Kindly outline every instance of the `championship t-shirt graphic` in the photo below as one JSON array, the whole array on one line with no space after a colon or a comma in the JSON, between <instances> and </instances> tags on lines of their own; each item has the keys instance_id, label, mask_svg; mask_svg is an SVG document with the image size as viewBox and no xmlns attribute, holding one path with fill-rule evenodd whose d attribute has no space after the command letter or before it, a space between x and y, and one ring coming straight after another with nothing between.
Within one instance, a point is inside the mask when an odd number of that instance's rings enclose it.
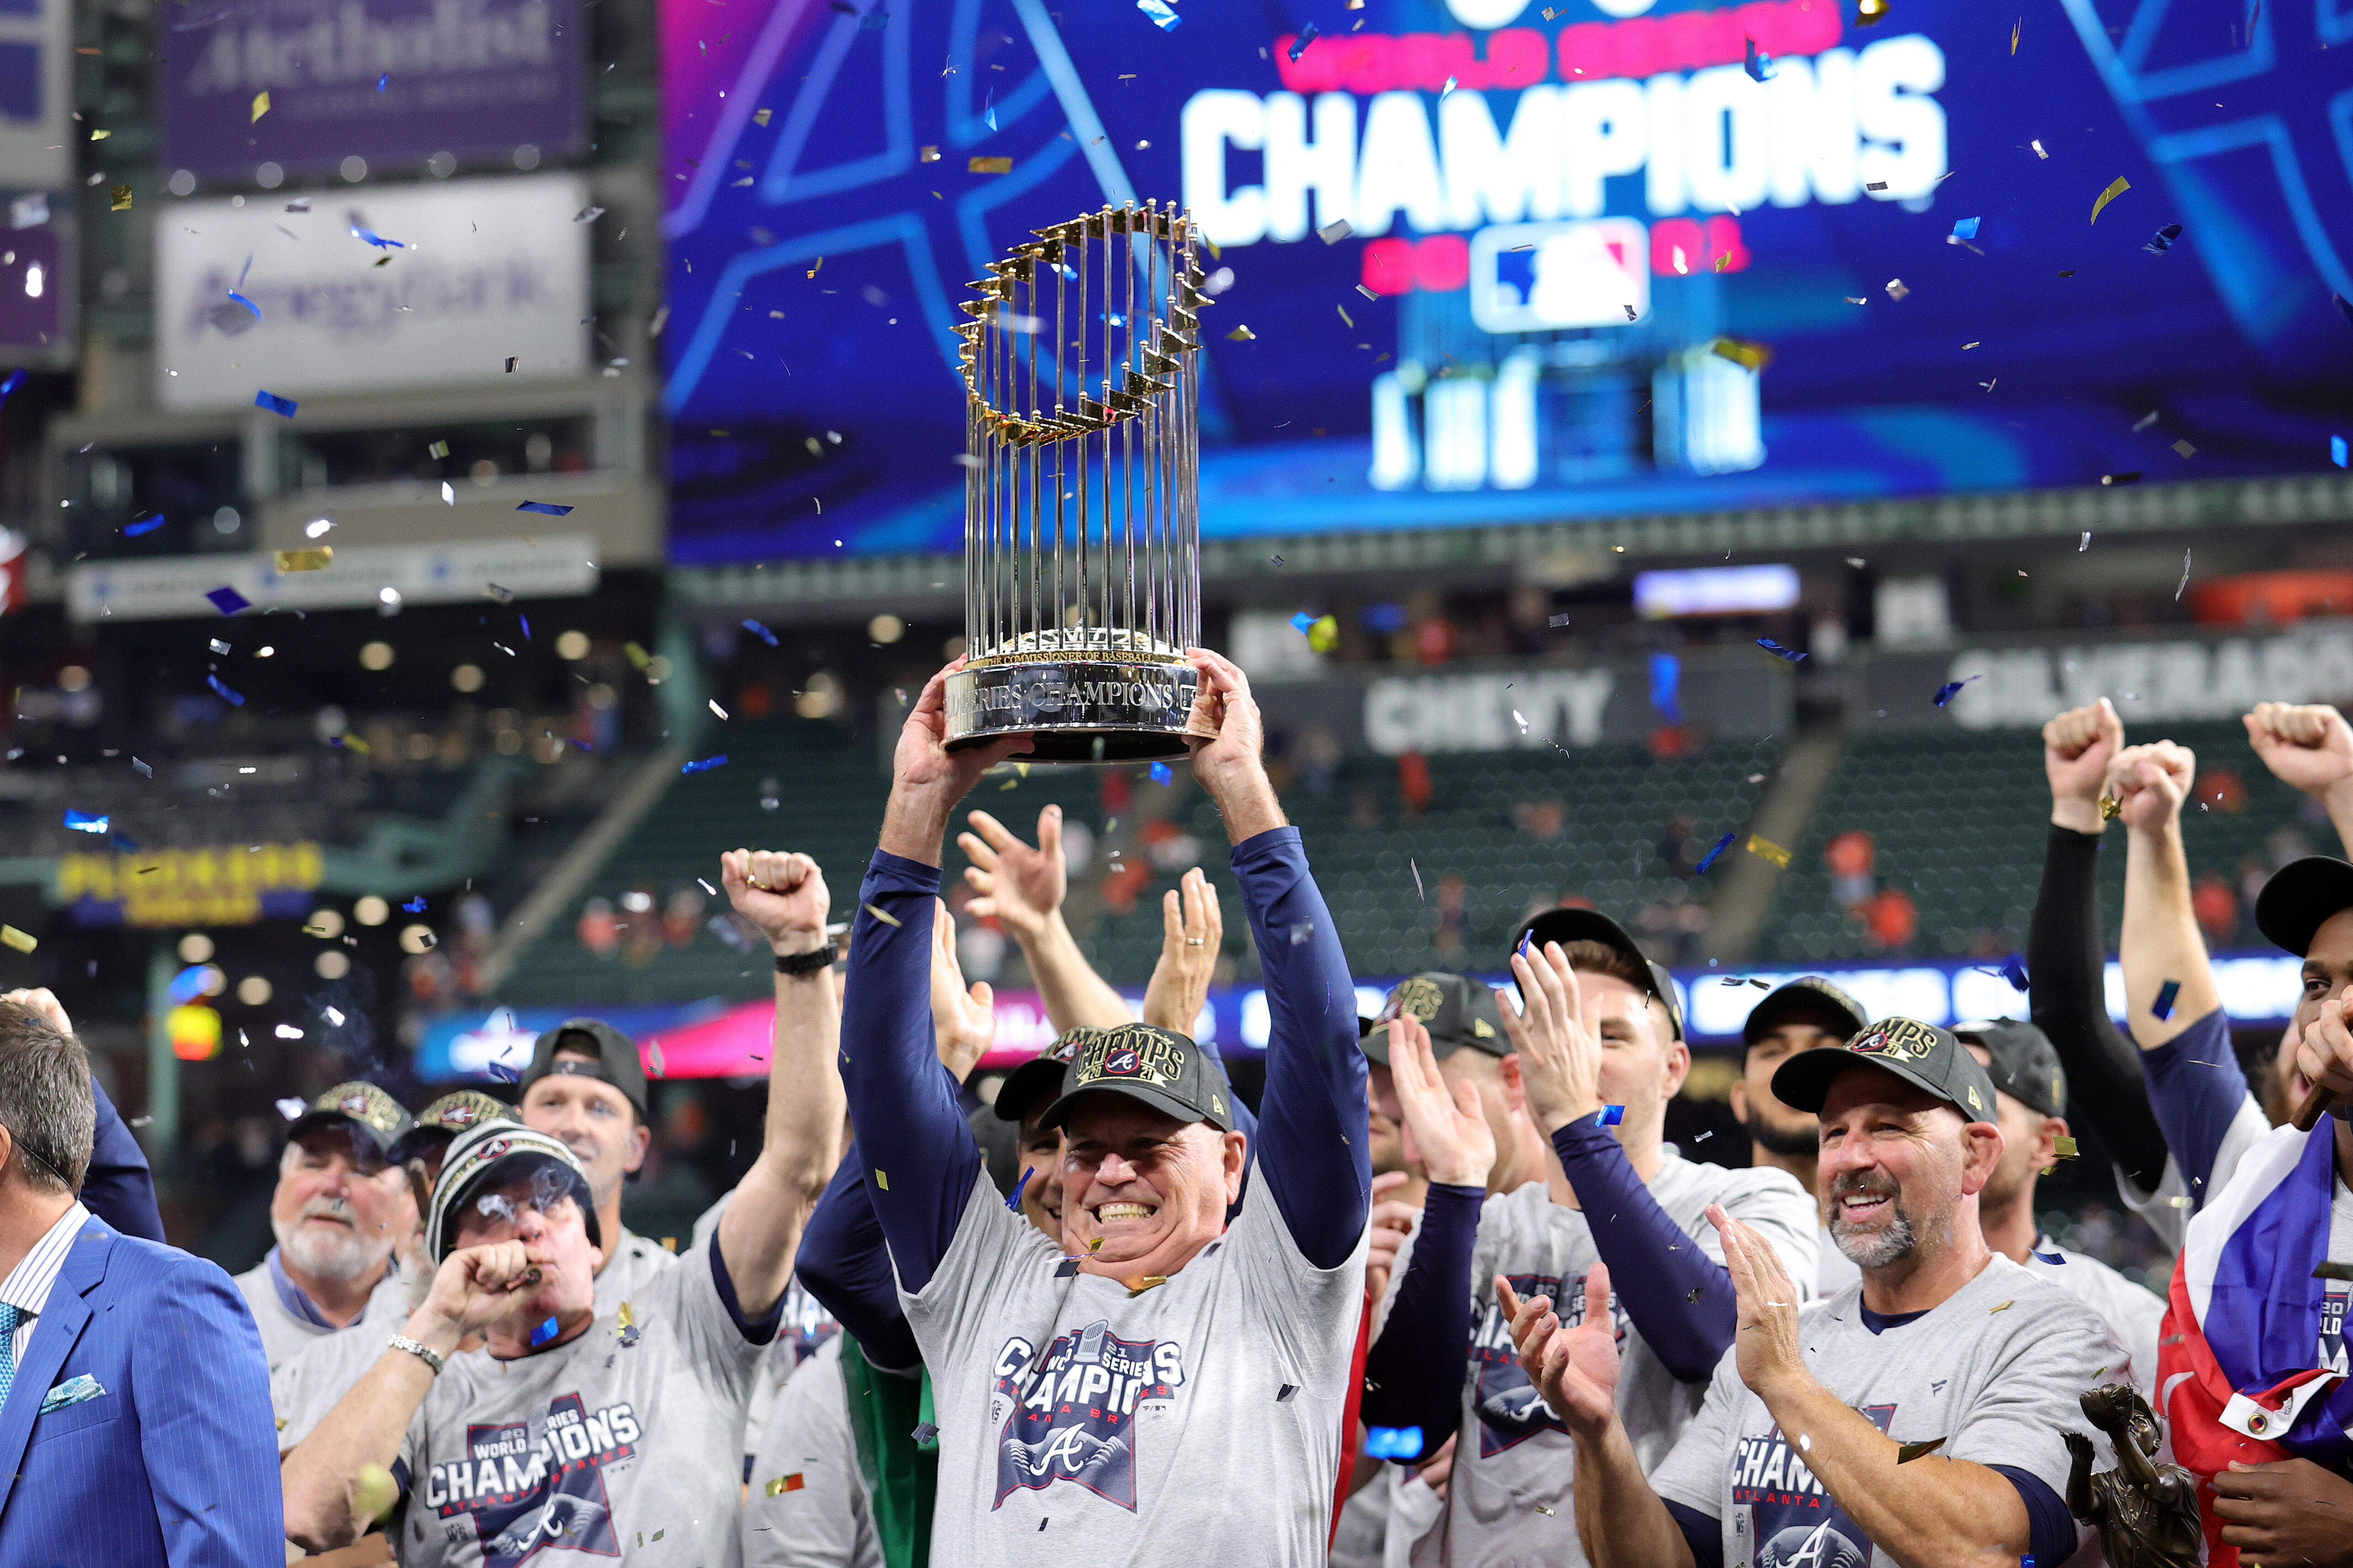
<instances>
[{"instance_id":1,"label":"championship t-shirt graphic","mask_svg":"<svg viewBox=\"0 0 2353 1568\"><path fill-rule=\"evenodd\" d=\"M528 1422L469 1426L465 1457L432 1466L424 1496L448 1531L471 1531L482 1552L485 1568L514 1568L544 1550L618 1558L620 1551L602 1473L605 1465L634 1457L641 1431L636 1414L626 1401L586 1414L577 1394L565 1394Z\"/></svg>"},{"instance_id":2,"label":"championship t-shirt graphic","mask_svg":"<svg viewBox=\"0 0 2353 1568\"><path fill-rule=\"evenodd\" d=\"M1497 1300L1473 1302L1479 1313L1469 1351L1477 1379L1476 1408L1481 1420L1481 1454L1493 1458L1541 1431L1566 1432L1566 1427L1522 1369L1510 1332L1510 1321ZM1507 1275L1514 1291L1524 1300L1539 1294L1552 1298L1565 1327L1581 1326L1585 1316L1585 1282L1581 1278L1569 1280L1566 1296L1559 1279L1537 1274ZM1612 1312L1615 1340L1622 1348L1629 1321L1613 1299Z\"/></svg>"},{"instance_id":3,"label":"championship t-shirt graphic","mask_svg":"<svg viewBox=\"0 0 2353 1568\"><path fill-rule=\"evenodd\" d=\"M1869 1568L1873 1544L1830 1495L1810 1470L1799 1447L1788 1441L1777 1425L1765 1434L1741 1437L1731 1458L1733 1507L1748 1510L1756 1568ZM1861 1411L1883 1434L1887 1432L1896 1408L1894 1404L1862 1406Z\"/></svg>"},{"instance_id":4,"label":"championship t-shirt graphic","mask_svg":"<svg viewBox=\"0 0 2353 1568\"><path fill-rule=\"evenodd\" d=\"M1043 1489L1058 1480L1069 1480L1132 1511L1136 1508L1134 1442L1134 1415L1141 1405L1169 1402L1184 1382L1183 1351L1171 1341L1124 1342L1109 1332L1107 1320L1099 1319L1080 1331L1058 1336L1039 1357L1026 1339L1007 1340L995 1363L996 1393L1010 1403L1000 1435L994 1510L1017 1489Z\"/></svg>"}]
</instances>

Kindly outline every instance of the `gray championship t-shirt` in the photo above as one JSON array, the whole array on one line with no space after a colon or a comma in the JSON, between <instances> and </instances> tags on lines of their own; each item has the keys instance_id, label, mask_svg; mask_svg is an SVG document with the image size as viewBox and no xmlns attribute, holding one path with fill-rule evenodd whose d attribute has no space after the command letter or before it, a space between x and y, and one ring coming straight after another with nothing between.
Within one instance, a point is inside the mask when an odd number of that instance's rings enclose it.
<instances>
[{"instance_id":1,"label":"gray championship t-shirt","mask_svg":"<svg viewBox=\"0 0 2353 1568\"><path fill-rule=\"evenodd\" d=\"M2130 1357L2129 1382L2155 1406L2158 1346L2166 1304L2158 1295L2090 1256L2055 1247L2046 1235L2039 1235L2024 1268L2031 1273L2044 1278L2100 1315ZM2127 1381L2123 1367L2110 1367L2100 1376L2102 1382Z\"/></svg>"},{"instance_id":2,"label":"gray championship t-shirt","mask_svg":"<svg viewBox=\"0 0 2353 1568\"><path fill-rule=\"evenodd\" d=\"M1862 1318L1860 1286L1802 1310L1801 1333L1808 1369L1843 1401L1898 1443L1945 1438L1936 1457L2025 1470L2063 1500L2071 1463L2063 1435L2078 1430L2093 1440L2098 1470L2115 1463L2107 1441L2082 1415L2078 1396L2122 1362L2124 1352L2099 1316L2043 1279L1998 1255L1973 1279L1934 1309L1873 1332ZM1801 1442L1780 1431L1766 1405L1740 1381L1735 1349L1722 1358L1699 1414L1650 1479L1658 1495L1721 1521L1724 1568L1898 1568L1894 1559L1871 1542L1805 1465Z\"/></svg>"},{"instance_id":3,"label":"gray championship t-shirt","mask_svg":"<svg viewBox=\"0 0 2353 1568\"><path fill-rule=\"evenodd\" d=\"M1416 1543L1415 1568L1580 1568L1587 1562L1573 1528L1574 1443L1521 1368L1492 1281L1501 1273L1522 1298L1548 1294L1568 1327L1585 1321L1585 1275L1599 1258L1584 1213L1554 1202L1541 1182L1489 1198L1482 1208L1472 1274L1472 1334L1452 1472L1440 1523ZM1683 1160L1669 1148L1648 1190L1694 1247L1721 1265L1721 1238L1704 1213L1712 1202L1757 1229L1804 1292L1816 1275L1814 1202L1787 1173L1762 1167L1734 1170ZM1707 1384L1678 1383L1628 1318L1620 1300L1612 1302L1620 1362L1618 1405L1645 1469L1659 1462L1699 1408Z\"/></svg>"},{"instance_id":4,"label":"gray championship t-shirt","mask_svg":"<svg viewBox=\"0 0 2353 1568\"><path fill-rule=\"evenodd\" d=\"M823 1342L776 1394L755 1454L741 1526L744 1568L883 1568L848 1413L846 1387L840 1365L841 1346L838 1336Z\"/></svg>"},{"instance_id":5,"label":"gray championship t-shirt","mask_svg":"<svg viewBox=\"0 0 2353 1568\"><path fill-rule=\"evenodd\" d=\"M931 1560L960 1568L1018 1568L1075 1553L1093 1567L1236 1563L1295 1568L1324 1564L1346 1391L1364 1285L1365 1238L1337 1268L1318 1270L1303 1257L1262 1184L1225 1234L1164 1283L1134 1295L1116 1279L1082 1273L1058 1278L1061 1254L981 1173L938 1270L919 1294L900 1293L932 1376L941 1451Z\"/></svg>"},{"instance_id":6,"label":"gray championship t-shirt","mask_svg":"<svg viewBox=\"0 0 2353 1568\"><path fill-rule=\"evenodd\" d=\"M361 1331L371 1320L396 1324L406 1317L406 1294L396 1268L389 1268L370 1295L359 1317L340 1330L312 1322L290 1310L282 1299L267 1259L233 1278L250 1310L262 1340L266 1361L273 1372L301 1351L317 1342Z\"/></svg>"},{"instance_id":7,"label":"gray championship t-shirt","mask_svg":"<svg viewBox=\"0 0 2353 1568\"><path fill-rule=\"evenodd\" d=\"M281 1454L298 1446L380 1358L391 1335L401 1331L412 1312L400 1275L392 1275L371 1299L366 1316L348 1332L337 1332L312 1340L271 1371L271 1394ZM599 1316L610 1315L645 1280L677 1263L677 1258L647 1238L624 1231L622 1245L596 1279L595 1310ZM394 1289L393 1300L385 1300L387 1287Z\"/></svg>"},{"instance_id":8,"label":"gray championship t-shirt","mask_svg":"<svg viewBox=\"0 0 2353 1568\"><path fill-rule=\"evenodd\" d=\"M1816 1296L1825 1299L1862 1280L1860 1268L1840 1250L1827 1226L1817 1227L1817 1257Z\"/></svg>"},{"instance_id":9,"label":"gray championship t-shirt","mask_svg":"<svg viewBox=\"0 0 2353 1568\"><path fill-rule=\"evenodd\" d=\"M546 1352L502 1363L480 1351L451 1358L410 1425L398 1456L409 1486L397 1548L404 1568L513 1568L526 1560L554 1562L556 1552L621 1559L650 1568L733 1568L740 1563L741 1429L762 1345L747 1340L720 1294L707 1251L698 1250L630 1285L630 1325L602 1310L580 1337Z\"/></svg>"}]
</instances>

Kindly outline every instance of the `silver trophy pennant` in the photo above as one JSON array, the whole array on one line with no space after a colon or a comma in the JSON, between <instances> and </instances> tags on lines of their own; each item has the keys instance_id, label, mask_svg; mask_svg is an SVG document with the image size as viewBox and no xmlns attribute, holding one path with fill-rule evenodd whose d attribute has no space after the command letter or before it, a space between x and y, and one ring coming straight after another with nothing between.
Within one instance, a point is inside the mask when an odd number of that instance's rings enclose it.
<instances>
[{"instance_id":1,"label":"silver trophy pennant","mask_svg":"<svg viewBox=\"0 0 2353 1568\"><path fill-rule=\"evenodd\" d=\"M968 395L965 559L966 664L946 684L948 740L953 746L1031 731L1037 762L1123 762L1183 756L1198 679L1183 651L1199 639L1198 363L1202 279L1190 215L1148 203L1103 210L1041 230L973 283L959 355Z\"/></svg>"}]
</instances>

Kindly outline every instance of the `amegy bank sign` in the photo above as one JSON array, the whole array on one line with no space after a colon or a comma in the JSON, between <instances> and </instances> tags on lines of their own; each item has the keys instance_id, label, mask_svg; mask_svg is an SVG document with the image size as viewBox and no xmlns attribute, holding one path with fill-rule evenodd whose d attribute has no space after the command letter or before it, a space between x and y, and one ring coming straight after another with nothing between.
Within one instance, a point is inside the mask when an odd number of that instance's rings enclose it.
<instances>
[{"instance_id":1,"label":"amegy bank sign","mask_svg":"<svg viewBox=\"0 0 2353 1568\"><path fill-rule=\"evenodd\" d=\"M2145 719L2220 719L2240 717L2260 701L2337 702L2353 697L2353 624L2338 623L2266 635L2210 639L2190 636L2167 640L1961 650L1952 658L1945 680L1965 682L1946 709L1953 722L1968 729L2040 726L2059 711L2109 697L2128 722Z\"/></svg>"}]
</instances>

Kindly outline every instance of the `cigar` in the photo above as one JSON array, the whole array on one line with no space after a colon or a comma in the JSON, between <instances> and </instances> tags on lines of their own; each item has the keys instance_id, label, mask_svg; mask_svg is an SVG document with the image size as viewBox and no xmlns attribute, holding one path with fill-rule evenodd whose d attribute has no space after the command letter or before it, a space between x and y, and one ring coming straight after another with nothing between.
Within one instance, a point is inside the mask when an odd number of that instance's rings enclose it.
<instances>
[{"instance_id":1,"label":"cigar","mask_svg":"<svg viewBox=\"0 0 2353 1568\"><path fill-rule=\"evenodd\" d=\"M2324 1085L2314 1084L2296 1108L2292 1118L2294 1126L2300 1131L2310 1131L2320 1117L2329 1110L2335 1100L2334 1092Z\"/></svg>"}]
</instances>

